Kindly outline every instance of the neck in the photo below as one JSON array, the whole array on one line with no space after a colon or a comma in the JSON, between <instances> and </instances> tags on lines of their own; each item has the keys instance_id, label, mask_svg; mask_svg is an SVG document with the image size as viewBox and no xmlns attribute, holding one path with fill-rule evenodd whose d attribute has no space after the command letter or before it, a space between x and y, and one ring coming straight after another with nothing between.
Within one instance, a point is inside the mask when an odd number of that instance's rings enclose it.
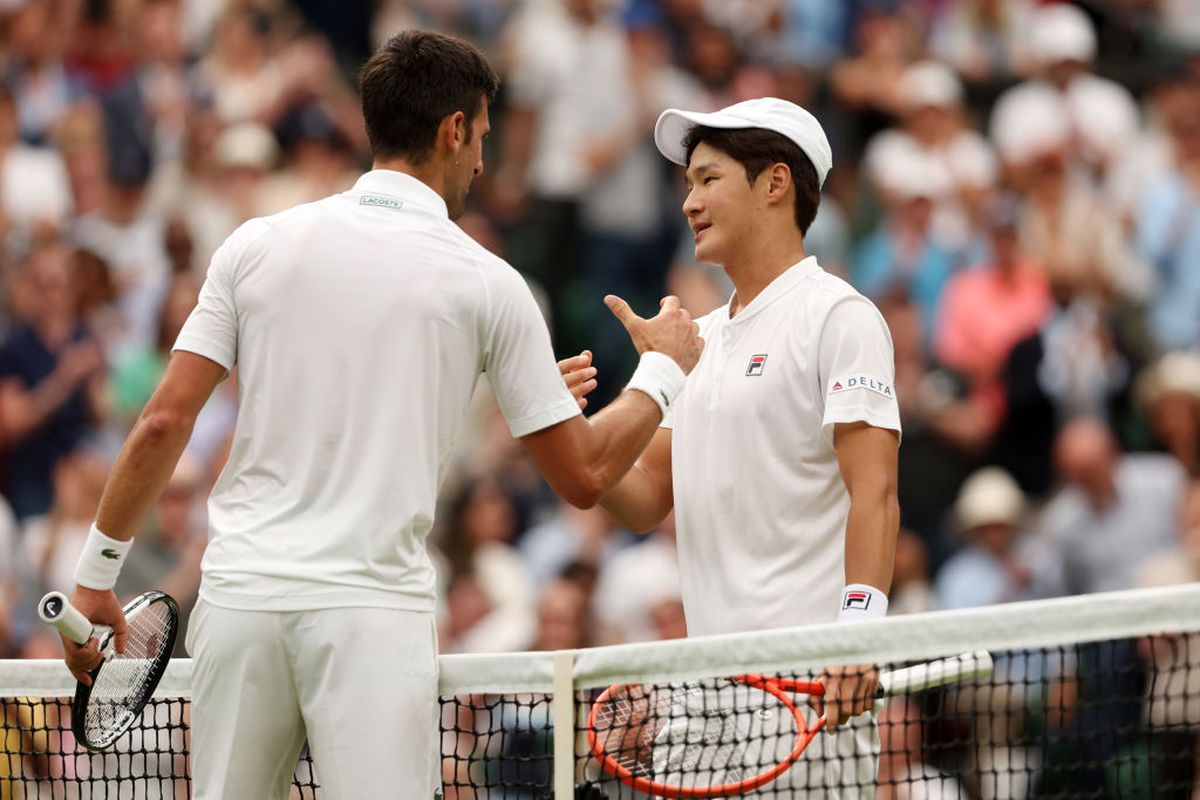
<instances>
[{"instance_id":1,"label":"neck","mask_svg":"<svg viewBox=\"0 0 1200 800\"><path fill-rule=\"evenodd\" d=\"M440 169L436 159L432 157L418 166L405 159L398 158L390 159L376 159L372 165L372 170L388 170L403 173L415 178L430 187L440 196L445 197L445 184L444 171Z\"/></svg>"},{"instance_id":2,"label":"neck","mask_svg":"<svg viewBox=\"0 0 1200 800\"><path fill-rule=\"evenodd\" d=\"M789 268L805 258L803 236L793 227L791 233L782 236L768 232L751 240L747 246L740 249L737 259L728 262L722 266L735 287L735 295L730 305L730 317L734 316L754 300L768 285Z\"/></svg>"}]
</instances>

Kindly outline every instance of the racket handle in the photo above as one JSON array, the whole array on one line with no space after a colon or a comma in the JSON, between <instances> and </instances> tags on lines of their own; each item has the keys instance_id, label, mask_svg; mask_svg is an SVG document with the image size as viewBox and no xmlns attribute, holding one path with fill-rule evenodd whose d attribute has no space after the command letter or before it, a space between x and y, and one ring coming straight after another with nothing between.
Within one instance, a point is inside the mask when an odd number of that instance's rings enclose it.
<instances>
[{"instance_id":1,"label":"racket handle","mask_svg":"<svg viewBox=\"0 0 1200 800\"><path fill-rule=\"evenodd\" d=\"M976 651L921 664L882 674L876 697L879 698L920 691L954 682L989 676L993 670L993 659L987 651Z\"/></svg>"},{"instance_id":2,"label":"racket handle","mask_svg":"<svg viewBox=\"0 0 1200 800\"><path fill-rule=\"evenodd\" d=\"M38 604L39 617L46 623L51 625L61 632L65 637L79 644L86 644L93 634L94 626L83 614L72 605L63 593L54 591L45 595Z\"/></svg>"}]
</instances>

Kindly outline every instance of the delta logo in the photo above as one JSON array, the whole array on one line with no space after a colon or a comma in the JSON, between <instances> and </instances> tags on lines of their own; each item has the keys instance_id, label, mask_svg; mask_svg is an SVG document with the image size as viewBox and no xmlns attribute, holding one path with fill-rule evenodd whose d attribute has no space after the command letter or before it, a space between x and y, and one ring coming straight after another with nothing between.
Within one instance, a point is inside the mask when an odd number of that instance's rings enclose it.
<instances>
[{"instance_id":1,"label":"delta logo","mask_svg":"<svg viewBox=\"0 0 1200 800\"><path fill-rule=\"evenodd\" d=\"M767 359L767 354L756 354L751 357L745 376L761 376Z\"/></svg>"},{"instance_id":2,"label":"delta logo","mask_svg":"<svg viewBox=\"0 0 1200 800\"><path fill-rule=\"evenodd\" d=\"M834 394L846 391L859 390L865 390L874 392L889 399L894 397L894 391L891 384L867 375L856 375L835 379L830 385L829 394Z\"/></svg>"}]
</instances>

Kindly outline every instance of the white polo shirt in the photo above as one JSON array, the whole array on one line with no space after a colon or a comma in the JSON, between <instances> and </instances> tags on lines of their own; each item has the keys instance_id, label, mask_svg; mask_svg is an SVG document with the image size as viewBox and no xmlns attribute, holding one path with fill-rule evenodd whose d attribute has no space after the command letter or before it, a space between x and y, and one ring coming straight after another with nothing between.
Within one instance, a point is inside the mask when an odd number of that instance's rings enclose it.
<instances>
[{"instance_id":1,"label":"white polo shirt","mask_svg":"<svg viewBox=\"0 0 1200 800\"><path fill-rule=\"evenodd\" d=\"M350 191L244 224L216 251L198 302L174 346L238 370L240 407L231 454L209 500L210 540L204 559L201 597L215 605L237 609L292 610L345 606L370 606L432 611L435 603L434 570L424 544L433 521L437 493L479 374L487 372L513 436L524 436L580 413L556 366L546 326L523 279L507 263L485 251L449 220L444 200L421 181L397 172L378 170L364 174Z\"/></svg>"},{"instance_id":2,"label":"white polo shirt","mask_svg":"<svg viewBox=\"0 0 1200 800\"><path fill-rule=\"evenodd\" d=\"M899 431L900 421L894 390L894 358L890 334L878 309L845 282L825 272L811 256L781 274L731 320L728 304L698 321L707 346L664 425L672 428L672 467L682 594L690 636L835 621L844 583L844 538L849 502L833 446L834 424L858 421Z\"/></svg>"}]
</instances>

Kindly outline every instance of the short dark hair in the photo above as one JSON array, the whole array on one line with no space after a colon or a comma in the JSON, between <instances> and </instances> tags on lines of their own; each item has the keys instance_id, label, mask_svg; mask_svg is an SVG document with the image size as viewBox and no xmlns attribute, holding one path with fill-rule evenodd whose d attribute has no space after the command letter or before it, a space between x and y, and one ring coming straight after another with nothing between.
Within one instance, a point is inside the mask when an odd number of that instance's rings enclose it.
<instances>
[{"instance_id":1,"label":"short dark hair","mask_svg":"<svg viewBox=\"0 0 1200 800\"><path fill-rule=\"evenodd\" d=\"M752 184L764 170L777 163L783 163L790 169L795 189L795 220L802 235L806 234L814 219L820 200L820 187L815 167L799 146L783 135L761 128L726 129L695 125L683 140L687 163L695 150L702 142L724 153L743 166L748 182Z\"/></svg>"},{"instance_id":2,"label":"short dark hair","mask_svg":"<svg viewBox=\"0 0 1200 800\"><path fill-rule=\"evenodd\" d=\"M376 158L404 157L418 164L426 161L434 147L437 130L444 118L459 111L464 113L469 130L481 105L481 97L493 102L499 87L499 78L480 51L466 40L428 31L410 30L394 35L370 57L360 72L360 92L365 125L372 152Z\"/></svg>"}]
</instances>

